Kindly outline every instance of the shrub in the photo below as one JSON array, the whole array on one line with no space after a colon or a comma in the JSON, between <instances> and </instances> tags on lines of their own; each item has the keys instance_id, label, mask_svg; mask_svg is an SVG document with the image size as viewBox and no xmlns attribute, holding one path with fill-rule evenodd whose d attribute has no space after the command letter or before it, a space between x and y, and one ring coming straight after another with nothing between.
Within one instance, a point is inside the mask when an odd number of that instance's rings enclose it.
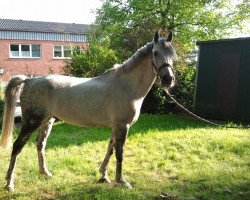
<instances>
[{"instance_id":1,"label":"shrub","mask_svg":"<svg viewBox=\"0 0 250 200\"><path fill-rule=\"evenodd\" d=\"M195 81L195 67L183 66L181 67L177 67L175 72L176 80L176 84L174 88L170 92L182 105L191 110L193 105L193 100ZM149 93L145 99L143 104L142 107L142 113L159 114L167 113L172 112L178 112L180 111L178 107L174 104L166 94L162 87L160 83L155 83Z\"/></svg>"},{"instance_id":2,"label":"shrub","mask_svg":"<svg viewBox=\"0 0 250 200\"><path fill-rule=\"evenodd\" d=\"M80 53L78 49L73 49L73 54L71 57L71 59L66 61L66 65L63 69L63 70L67 75L71 75L79 77L90 77L97 76L101 74L118 62L118 58L113 50L109 48L109 41L108 39L99 44L98 44L94 42L89 44L88 49L84 50L85 51L81 52Z\"/></svg>"}]
</instances>

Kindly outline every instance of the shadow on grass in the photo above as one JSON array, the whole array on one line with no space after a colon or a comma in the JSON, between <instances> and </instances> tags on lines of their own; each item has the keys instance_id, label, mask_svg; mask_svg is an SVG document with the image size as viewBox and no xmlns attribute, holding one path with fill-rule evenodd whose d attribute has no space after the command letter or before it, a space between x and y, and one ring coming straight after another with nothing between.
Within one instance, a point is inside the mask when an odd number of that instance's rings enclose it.
<instances>
[{"instance_id":1,"label":"shadow on grass","mask_svg":"<svg viewBox=\"0 0 250 200\"><path fill-rule=\"evenodd\" d=\"M248 200L249 192L246 184L235 186L237 187L223 188L218 188L218 185L208 185L203 188L201 186L197 186L198 183L193 183L195 184L189 186L193 189L183 189L183 187L186 183L181 181L179 186L173 182L171 187L167 186L167 188L163 186L160 187L168 190L166 191L145 191L141 188L133 188L133 191L126 188L119 187L110 189L107 185L97 185L95 184L91 186L89 185L83 185L79 184L71 186L71 192L62 194L59 194L54 198L59 200L68 199L84 199L99 200L103 199L130 200L136 200L149 199L153 200L168 199L178 200L183 199L208 200L212 199L215 200L233 200L237 199L244 200ZM162 196L162 194L168 194L169 197Z\"/></svg>"},{"instance_id":2,"label":"shadow on grass","mask_svg":"<svg viewBox=\"0 0 250 200\"><path fill-rule=\"evenodd\" d=\"M40 188L40 191L35 195L31 192L21 192L15 191L14 193L6 191L1 192L4 189L0 189L0 195L1 193L0 200L24 199L28 199L28 197L31 199L55 200L66 200L70 199L75 200L109 200L113 199L118 200L131 200L150 199L154 199L153 194L145 193L135 188L131 190L127 188L121 187L109 188L109 184L95 183L77 183L73 184L67 185L67 189L64 188L65 186L58 185L57 188L53 188L56 190L49 190L45 188Z\"/></svg>"},{"instance_id":3,"label":"shadow on grass","mask_svg":"<svg viewBox=\"0 0 250 200\"><path fill-rule=\"evenodd\" d=\"M150 198L149 194L147 197L143 192L136 189L131 190L123 187L109 188L110 187L106 184L92 184L90 183L89 185L83 184L76 184L72 186L71 187L71 191L67 193L61 194L59 194L54 198L59 200L72 199L78 200L82 199L101 200L109 200L113 199L118 200L131 200L150 199L154 199L152 195Z\"/></svg>"},{"instance_id":4,"label":"shadow on grass","mask_svg":"<svg viewBox=\"0 0 250 200\"><path fill-rule=\"evenodd\" d=\"M91 142L104 141L108 141L110 137L111 133L111 128L83 128L74 126L61 122L54 124L50 137L48 138L47 149L51 148L66 147L73 145L80 145L84 143ZM184 115L168 115L141 115L138 121L130 128L129 133L129 137L138 134L145 134L149 131L169 131L181 129L183 130L188 129L201 128L208 128L213 126L206 124ZM33 134L30 143L35 143L35 139L37 135L37 132Z\"/></svg>"},{"instance_id":5,"label":"shadow on grass","mask_svg":"<svg viewBox=\"0 0 250 200\"><path fill-rule=\"evenodd\" d=\"M190 199L199 200L233 200L237 199L242 200L249 200L249 182L244 182L235 184L231 183L226 187L215 181L208 179L201 179L195 176L193 180L169 180L165 183L157 183L157 186L152 184L152 188L147 188L138 186L134 186L132 190L122 187L109 188L109 185L105 183L89 182L88 183L84 182L68 183L65 186L65 182L57 185L49 190L45 187L41 187L38 191L24 192L26 191L18 192L17 188L17 192L12 193L5 191L1 188L0 191L0 199L8 200L15 199L27 199L28 196L31 199L39 199L50 200L54 199L59 200L73 199L76 200L80 199L103 200L113 199L120 200L150 200L170 199L177 200L192 200ZM175 198L167 198L161 197L161 194L167 194L175 196Z\"/></svg>"}]
</instances>

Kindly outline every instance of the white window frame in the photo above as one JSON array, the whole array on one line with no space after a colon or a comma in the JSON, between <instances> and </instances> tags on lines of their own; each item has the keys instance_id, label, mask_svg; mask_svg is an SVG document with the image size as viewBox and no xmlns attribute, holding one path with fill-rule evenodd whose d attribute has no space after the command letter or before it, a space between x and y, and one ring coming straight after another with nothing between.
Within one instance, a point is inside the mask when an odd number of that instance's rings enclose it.
<instances>
[{"instance_id":1,"label":"white window frame","mask_svg":"<svg viewBox=\"0 0 250 200\"><path fill-rule=\"evenodd\" d=\"M32 59L36 59L41 58L41 45L39 44L21 44L13 43L9 45L9 58L21 58ZM32 46L35 45L36 45L40 47L40 56L38 57L33 57L32 54ZM21 56L21 47L22 45L26 45L29 46L29 56ZM19 49L18 52L18 56L12 56L11 49L11 45L18 45Z\"/></svg>"},{"instance_id":2,"label":"white window frame","mask_svg":"<svg viewBox=\"0 0 250 200\"><path fill-rule=\"evenodd\" d=\"M73 52L71 46L67 45L54 45L53 48L53 59L71 59L71 57L65 57L64 54L64 47L68 47L70 49L71 53L72 56ZM55 47L60 47L61 49L61 55L63 56L59 57L55 57Z\"/></svg>"}]
</instances>

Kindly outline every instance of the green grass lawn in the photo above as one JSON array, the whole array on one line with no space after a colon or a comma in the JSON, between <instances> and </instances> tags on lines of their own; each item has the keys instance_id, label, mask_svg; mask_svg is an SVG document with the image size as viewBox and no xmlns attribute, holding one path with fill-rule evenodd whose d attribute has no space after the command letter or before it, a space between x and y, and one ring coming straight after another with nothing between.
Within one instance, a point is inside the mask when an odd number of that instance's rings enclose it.
<instances>
[{"instance_id":1,"label":"green grass lawn","mask_svg":"<svg viewBox=\"0 0 250 200\"><path fill-rule=\"evenodd\" d=\"M47 178L38 174L38 164L35 140L37 133L35 133L18 158L15 174L15 193L4 191L5 176L10 160L10 150L0 149L0 199L94 199L109 199L113 200L120 199L170 199L199 200L210 199L227 200L250 199L250 129L230 129L213 127L184 116L171 115L149 116L143 115L139 120L130 130L126 144L123 170L125 179L133 185L133 190L121 187L109 188L108 184L101 184L97 182L100 177L99 168L105 155L111 129L105 128L80 128L60 123L55 124L48 140L46 153L49 170L53 173L53 177ZM109 164L109 173L111 180L114 180L115 168L115 156L113 156Z\"/></svg>"}]
</instances>

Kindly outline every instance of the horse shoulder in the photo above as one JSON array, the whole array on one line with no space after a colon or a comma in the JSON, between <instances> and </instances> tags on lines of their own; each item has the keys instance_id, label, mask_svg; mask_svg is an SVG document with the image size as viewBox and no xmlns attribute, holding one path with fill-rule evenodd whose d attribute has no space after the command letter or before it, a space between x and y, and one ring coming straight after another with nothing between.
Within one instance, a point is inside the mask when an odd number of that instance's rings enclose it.
<instances>
[{"instance_id":1,"label":"horse shoulder","mask_svg":"<svg viewBox=\"0 0 250 200\"><path fill-rule=\"evenodd\" d=\"M132 120L132 124L133 124L138 120L140 113L141 108L143 101L144 98L138 98L140 99L136 99L131 102L132 104L132 108L134 112L134 116Z\"/></svg>"}]
</instances>

